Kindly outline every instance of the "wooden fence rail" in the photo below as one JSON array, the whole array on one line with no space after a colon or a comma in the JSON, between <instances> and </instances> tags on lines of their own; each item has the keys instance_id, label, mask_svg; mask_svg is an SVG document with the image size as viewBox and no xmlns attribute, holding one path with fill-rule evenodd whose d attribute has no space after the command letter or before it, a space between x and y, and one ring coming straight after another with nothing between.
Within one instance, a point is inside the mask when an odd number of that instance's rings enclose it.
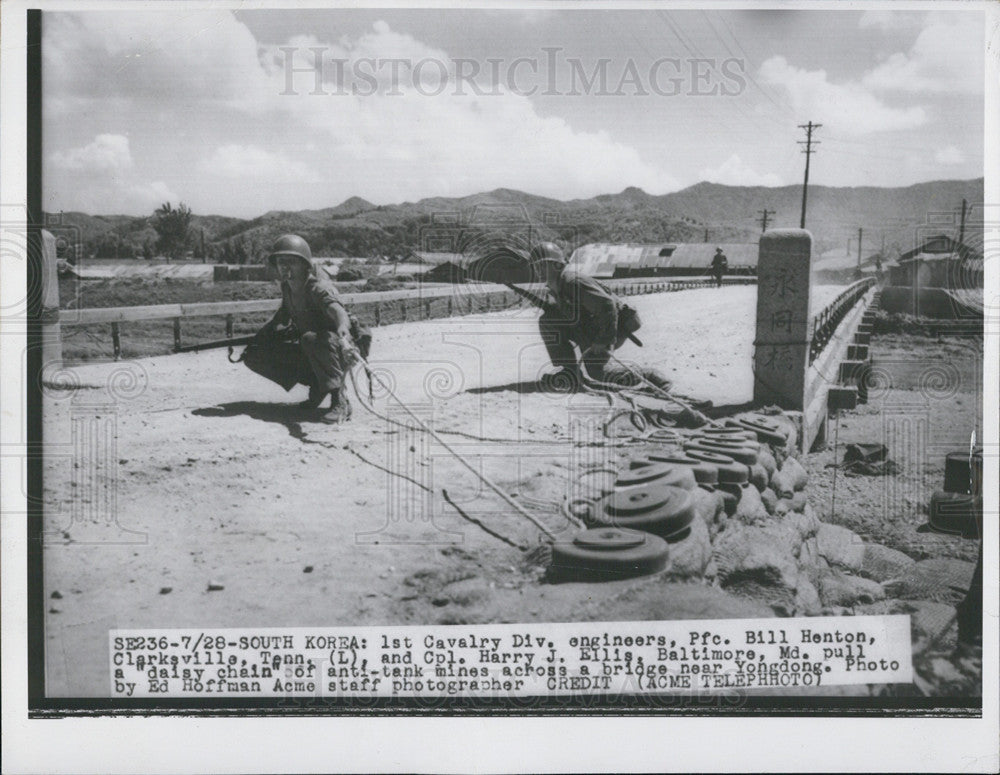
<instances>
[{"instance_id":1,"label":"wooden fence rail","mask_svg":"<svg viewBox=\"0 0 1000 775\"><path fill-rule=\"evenodd\" d=\"M344 293L339 295L344 304L379 327L387 316L389 322L428 319L494 311L528 303L502 285L478 283L449 286L360 293ZM184 344L182 320L192 318L225 317L225 337L233 337L234 321L237 316L272 313L280 307L281 299L256 300L60 310L59 318L61 326L68 327L110 324L114 358L119 359L122 353L122 324L146 321L173 320L173 342L175 350ZM684 280L653 280L641 282L626 279L604 281L616 294L624 296L677 291L708 287L714 284L714 279L699 278ZM722 279L725 285L756 284L756 277L730 277ZM544 296L544 284L521 284L522 288ZM431 307L434 301L443 301L436 313ZM392 304L398 304L398 314L393 315Z\"/></svg>"}]
</instances>

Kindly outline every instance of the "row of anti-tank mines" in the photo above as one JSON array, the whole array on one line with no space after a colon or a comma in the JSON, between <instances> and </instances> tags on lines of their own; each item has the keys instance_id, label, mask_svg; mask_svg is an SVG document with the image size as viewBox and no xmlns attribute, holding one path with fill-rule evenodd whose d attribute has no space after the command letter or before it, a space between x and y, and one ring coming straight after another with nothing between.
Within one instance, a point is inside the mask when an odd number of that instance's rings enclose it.
<instances>
[{"instance_id":1,"label":"row of anti-tank mines","mask_svg":"<svg viewBox=\"0 0 1000 775\"><path fill-rule=\"evenodd\" d=\"M619 474L612 491L592 502L577 502L571 511L589 527L568 540L554 543L548 575L553 580L613 580L657 573L668 567L671 546L689 537L695 519L704 521L713 540L731 518L750 525L806 509L806 471L790 453L795 444L794 427L786 420L754 414L728 419L723 425L706 427L677 444L629 461L629 469Z\"/></svg>"}]
</instances>

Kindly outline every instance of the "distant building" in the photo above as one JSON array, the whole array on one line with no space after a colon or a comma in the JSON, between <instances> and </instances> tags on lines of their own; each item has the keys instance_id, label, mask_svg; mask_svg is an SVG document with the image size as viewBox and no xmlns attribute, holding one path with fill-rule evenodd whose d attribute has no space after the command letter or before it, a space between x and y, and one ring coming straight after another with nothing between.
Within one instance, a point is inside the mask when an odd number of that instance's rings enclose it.
<instances>
[{"instance_id":1,"label":"distant building","mask_svg":"<svg viewBox=\"0 0 1000 775\"><path fill-rule=\"evenodd\" d=\"M496 283L529 283L533 281L531 268L526 256L506 246L485 244L468 253L412 251L410 260L434 266L422 276L427 281L457 282L466 280Z\"/></svg>"},{"instance_id":2,"label":"distant building","mask_svg":"<svg viewBox=\"0 0 1000 775\"><path fill-rule=\"evenodd\" d=\"M889 283L882 291L882 307L888 311L941 318L981 318L984 311L984 257L982 252L945 235L938 235L928 239L918 247L901 255L896 265L889 268Z\"/></svg>"},{"instance_id":3,"label":"distant building","mask_svg":"<svg viewBox=\"0 0 1000 775\"><path fill-rule=\"evenodd\" d=\"M896 266L890 269L890 285L917 288L967 289L972 288L983 288L983 253L946 235L938 235L927 240L920 246L901 255Z\"/></svg>"},{"instance_id":4,"label":"distant building","mask_svg":"<svg viewBox=\"0 0 1000 775\"><path fill-rule=\"evenodd\" d=\"M756 269L758 247L756 243L710 243L665 243L647 244L627 243L623 244L593 243L576 248L570 259L570 263L578 267L585 273L597 278L696 275L709 274L716 247L721 247L728 258L728 274L753 274Z\"/></svg>"}]
</instances>

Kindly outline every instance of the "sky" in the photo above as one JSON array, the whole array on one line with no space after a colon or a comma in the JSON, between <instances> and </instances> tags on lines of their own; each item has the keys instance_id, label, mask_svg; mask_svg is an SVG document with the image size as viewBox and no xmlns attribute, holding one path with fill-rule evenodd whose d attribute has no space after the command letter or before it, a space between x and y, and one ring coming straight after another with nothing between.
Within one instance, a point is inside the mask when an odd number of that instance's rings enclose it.
<instances>
[{"instance_id":1,"label":"sky","mask_svg":"<svg viewBox=\"0 0 1000 775\"><path fill-rule=\"evenodd\" d=\"M781 186L802 182L804 123L819 123L809 181L830 186L902 186L929 180L974 178L983 175L983 14L942 6L932 11L782 10L699 11L609 10L325 10L45 12L43 19L43 186L46 210L146 215L165 201L184 202L196 213L251 217L270 211L328 208L356 195L379 205L510 188L564 200L618 192L631 185L659 195L705 181L734 185Z\"/></svg>"}]
</instances>

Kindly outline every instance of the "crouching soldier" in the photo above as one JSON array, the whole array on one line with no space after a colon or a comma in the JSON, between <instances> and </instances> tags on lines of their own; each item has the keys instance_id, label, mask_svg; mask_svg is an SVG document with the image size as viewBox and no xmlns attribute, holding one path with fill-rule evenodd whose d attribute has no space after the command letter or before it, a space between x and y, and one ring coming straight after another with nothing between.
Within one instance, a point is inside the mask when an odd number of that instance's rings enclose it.
<instances>
[{"instance_id":1,"label":"crouching soldier","mask_svg":"<svg viewBox=\"0 0 1000 775\"><path fill-rule=\"evenodd\" d=\"M541 243L532 249L530 259L547 286L552 302L546 306L539 320L540 332L552 363L559 370L543 378L543 386L555 390L575 389L581 383L581 366L591 380L625 386L635 386L640 382L630 371L620 366L609 366L612 355L639 327L638 315L602 284L571 266L567 266L562 250L554 243ZM669 389L671 383L657 371L650 369L637 369L641 375L658 387ZM578 362L576 351L577 346L581 352Z\"/></svg>"},{"instance_id":2,"label":"crouching soldier","mask_svg":"<svg viewBox=\"0 0 1000 775\"><path fill-rule=\"evenodd\" d=\"M337 291L314 263L309 245L298 235L284 235L276 241L267 261L277 269L281 284L282 304L272 319L258 332L256 341L247 347L242 360L250 369L282 386L287 391L299 383L309 386L308 399L299 405L305 411L319 415L317 419L329 423L342 423L351 417L351 407L346 392L345 375L360 357L367 357L371 339L370 333L347 310L339 299ZM328 395L331 399L330 408L324 411L321 406Z\"/></svg>"}]
</instances>

